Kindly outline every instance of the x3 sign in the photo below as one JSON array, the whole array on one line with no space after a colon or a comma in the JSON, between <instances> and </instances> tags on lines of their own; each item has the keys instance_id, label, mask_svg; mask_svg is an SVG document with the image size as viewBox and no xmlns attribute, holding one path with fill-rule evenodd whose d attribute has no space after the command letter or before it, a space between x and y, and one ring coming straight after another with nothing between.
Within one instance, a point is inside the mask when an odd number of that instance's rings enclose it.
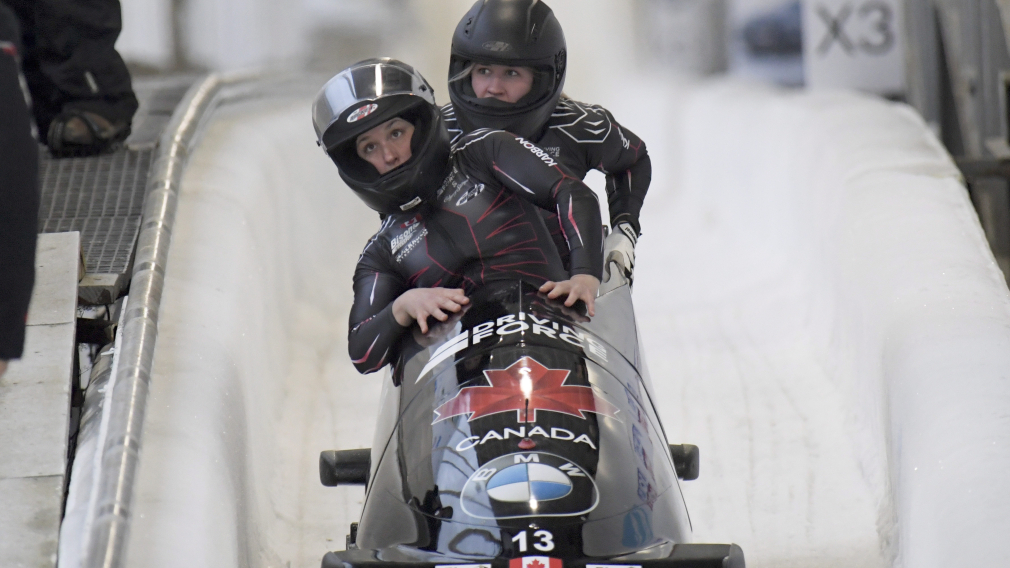
<instances>
[{"instance_id":1,"label":"x3 sign","mask_svg":"<svg viewBox=\"0 0 1010 568\"><path fill-rule=\"evenodd\" d=\"M905 88L903 0L802 0L804 66L807 85L813 87L830 87L853 88L883 94L902 94Z\"/></svg>"}]
</instances>

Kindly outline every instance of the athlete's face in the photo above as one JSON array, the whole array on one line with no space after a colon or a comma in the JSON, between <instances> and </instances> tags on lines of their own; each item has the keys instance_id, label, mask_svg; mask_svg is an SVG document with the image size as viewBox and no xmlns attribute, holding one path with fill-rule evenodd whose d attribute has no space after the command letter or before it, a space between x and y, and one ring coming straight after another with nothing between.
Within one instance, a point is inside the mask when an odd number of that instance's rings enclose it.
<instances>
[{"instance_id":1,"label":"athlete's face","mask_svg":"<svg viewBox=\"0 0 1010 568\"><path fill-rule=\"evenodd\" d=\"M518 67L490 64L475 64L471 73L472 88L478 98L495 98L504 102L515 103L531 91L534 76L532 68L526 67Z\"/></svg>"},{"instance_id":2,"label":"athlete's face","mask_svg":"<svg viewBox=\"0 0 1010 568\"><path fill-rule=\"evenodd\" d=\"M358 136L356 143L357 155L374 166L381 176L409 160L411 156L410 142L415 128L410 122L398 117L381 124Z\"/></svg>"}]
</instances>

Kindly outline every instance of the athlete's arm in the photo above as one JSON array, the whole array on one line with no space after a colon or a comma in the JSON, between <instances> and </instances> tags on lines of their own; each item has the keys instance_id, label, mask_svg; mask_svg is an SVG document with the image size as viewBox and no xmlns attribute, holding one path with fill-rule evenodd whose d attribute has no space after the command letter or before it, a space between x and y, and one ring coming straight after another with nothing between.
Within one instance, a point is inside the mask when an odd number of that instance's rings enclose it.
<instances>
[{"instance_id":1,"label":"athlete's arm","mask_svg":"<svg viewBox=\"0 0 1010 568\"><path fill-rule=\"evenodd\" d=\"M641 232L639 217L645 197L651 182L652 172L651 159L648 154L645 143L635 134L618 123L610 112L600 107L595 107L610 123L610 132L601 144L584 145L590 152L589 161L606 175L606 187L612 227L616 227L620 222L627 222L635 229L636 235Z\"/></svg>"},{"instance_id":2,"label":"athlete's arm","mask_svg":"<svg viewBox=\"0 0 1010 568\"><path fill-rule=\"evenodd\" d=\"M644 154L627 169L622 172L608 174L606 185L609 206L611 214L611 226L615 227L622 222L627 222L632 226L637 234L641 234L640 214L652 177L651 159L648 154Z\"/></svg>"},{"instance_id":3,"label":"athlete's arm","mask_svg":"<svg viewBox=\"0 0 1010 568\"><path fill-rule=\"evenodd\" d=\"M373 240L362 254L355 271L354 280L354 300L350 314L348 341L350 358L360 373L370 373L381 369L395 356L394 350L399 339L416 321L424 334L428 332L428 316L440 321L447 321L450 313L458 312L469 300L461 289L435 288L409 288L398 274L387 269L382 257L381 245Z\"/></svg>"},{"instance_id":4,"label":"athlete's arm","mask_svg":"<svg viewBox=\"0 0 1010 568\"><path fill-rule=\"evenodd\" d=\"M457 150L465 153L461 156L478 172L485 172L506 187L544 209L558 213L564 235L571 252L570 275L585 274L600 279L603 269L602 246L602 225L599 204L593 191L537 146L509 133L501 131L476 131L463 140Z\"/></svg>"},{"instance_id":5,"label":"athlete's arm","mask_svg":"<svg viewBox=\"0 0 1010 568\"><path fill-rule=\"evenodd\" d=\"M366 248L358 262L353 279L354 297L349 320L348 346L350 359L360 373L369 373L379 370L393 358L392 351L400 338L409 328L409 324L401 325L394 316L393 303L408 287L401 277L387 268L382 256L380 244L373 239Z\"/></svg>"}]
</instances>

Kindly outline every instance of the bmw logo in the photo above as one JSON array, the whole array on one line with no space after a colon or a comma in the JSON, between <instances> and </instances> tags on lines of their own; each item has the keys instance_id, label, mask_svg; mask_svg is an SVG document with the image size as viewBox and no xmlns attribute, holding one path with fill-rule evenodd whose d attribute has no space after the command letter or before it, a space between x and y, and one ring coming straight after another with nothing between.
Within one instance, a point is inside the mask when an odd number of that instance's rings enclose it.
<instances>
[{"instance_id":1,"label":"bmw logo","mask_svg":"<svg viewBox=\"0 0 1010 568\"><path fill-rule=\"evenodd\" d=\"M499 457L486 463L470 476L463 488L461 499L463 511L474 517L486 519L503 519L542 516L575 516L587 513L597 506L599 499L597 487L589 473L578 465L557 455L540 452L522 452Z\"/></svg>"},{"instance_id":2,"label":"bmw logo","mask_svg":"<svg viewBox=\"0 0 1010 568\"><path fill-rule=\"evenodd\" d=\"M486 489L489 496L496 501L507 502L528 502L532 499L541 502L562 498L572 492L572 484L566 474L560 470L548 465L539 463L519 463L508 467L494 474L487 482Z\"/></svg>"}]
</instances>

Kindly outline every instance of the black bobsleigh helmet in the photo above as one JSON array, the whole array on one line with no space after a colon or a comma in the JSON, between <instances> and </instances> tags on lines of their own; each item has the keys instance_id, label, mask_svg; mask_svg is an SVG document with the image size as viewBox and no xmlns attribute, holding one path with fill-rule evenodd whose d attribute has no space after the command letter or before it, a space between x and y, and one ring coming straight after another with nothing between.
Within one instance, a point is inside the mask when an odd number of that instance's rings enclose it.
<instances>
[{"instance_id":1,"label":"black bobsleigh helmet","mask_svg":"<svg viewBox=\"0 0 1010 568\"><path fill-rule=\"evenodd\" d=\"M340 72L327 82L316 97L312 107L313 121L318 143L335 163L342 179L369 207L383 214L394 214L417 206L437 191L448 171L450 155L450 139L431 87L414 68L398 60L383 58L361 61ZM411 157L405 163L382 175L369 163L357 155L356 139L361 134L397 116L413 124L415 130L410 143Z\"/></svg>"},{"instance_id":2,"label":"black bobsleigh helmet","mask_svg":"<svg viewBox=\"0 0 1010 568\"><path fill-rule=\"evenodd\" d=\"M478 0L457 25L452 39L449 78L449 93L459 125L466 133L481 127L500 129L535 140L549 120L561 96L566 74L566 41L560 24L549 7L539 0ZM531 91L516 103L508 103L492 98L477 98L471 84L469 71L475 63L528 67L534 70L534 79Z\"/></svg>"}]
</instances>

